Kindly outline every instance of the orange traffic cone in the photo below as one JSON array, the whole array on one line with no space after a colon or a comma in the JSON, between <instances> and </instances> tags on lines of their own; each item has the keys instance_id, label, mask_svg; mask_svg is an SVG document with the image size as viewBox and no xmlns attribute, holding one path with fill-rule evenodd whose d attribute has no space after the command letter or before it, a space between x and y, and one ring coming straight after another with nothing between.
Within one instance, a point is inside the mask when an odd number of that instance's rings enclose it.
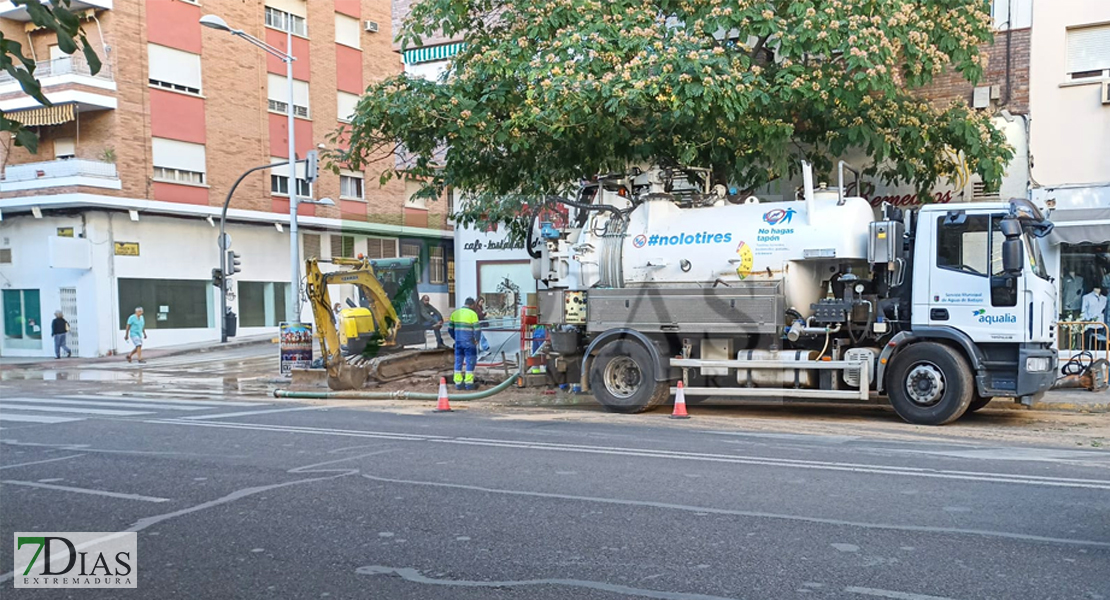
<instances>
[{"instance_id":1,"label":"orange traffic cone","mask_svg":"<svg viewBox=\"0 0 1110 600\"><path fill-rule=\"evenodd\" d=\"M433 412L453 412L450 406L447 393L446 379L442 376L441 379L438 395L438 403Z\"/></svg>"},{"instance_id":2,"label":"orange traffic cone","mask_svg":"<svg viewBox=\"0 0 1110 600\"><path fill-rule=\"evenodd\" d=\"M687 412L685 399L683 381L678 381L677 390L672 414L669 418L676 419L686 419L690 418Z\"/></svg>"}]
</instances>

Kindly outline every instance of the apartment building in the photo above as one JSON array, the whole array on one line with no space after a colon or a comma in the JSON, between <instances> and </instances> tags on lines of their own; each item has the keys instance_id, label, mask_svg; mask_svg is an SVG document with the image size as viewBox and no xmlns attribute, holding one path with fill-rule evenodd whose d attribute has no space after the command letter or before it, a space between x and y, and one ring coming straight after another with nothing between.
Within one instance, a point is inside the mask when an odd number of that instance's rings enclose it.
<instances>
[{"instance_id":1,"label":"apartment building","mask_svg":"<svg viewBox=\"0 0 1110 600\"><path fill-rule=\"evenodd\" d=\"M1048 239L1046 257L1049 273L1059 281L1062 320L1072 321L1081 319L1082 297L1098 286L1105 295L1110 287L1110 4L1104 0L1068 0L1051 5L1037 3L1033 18L1031 79L1033 115L1030 133L1034 201L1053 207L1052 219L1057 226ZM1101 320L1110 323L1110 310L1106 310Z\"/></svg>"},{"instance_id":2,"label":"apartment building","mask_svg":"<svg viewBox=\"0 0 1110 600\"><path fill-rule=\"evenodd\" d=\"M392 46L391 6L383 0L72 0L84 30L104 65L95 75L82 57L59 52L52 32L34 27L23 8L0 1L0 28L6 38L20 41L37 62L36 73L52 106L44 107L22 92L17 82L0 75L0 111L36 129L42 142L36 155L0 139L0 288L4 334L0 355L43 356L53 353L47 328L55 310L63 310L72 326L70 346L81 356L105 355L123 349L122 324L137 305L145 308L150 347L219 339L219 291L211 285L212 269L219 266L218 229L221 208L235 181L249 168L288 160L287 111L292 110L297 158L327 143L330 135L342 127L368 84L402 71L402 63ZM330 206L301 204L298 211L300 254L306 258L419 256L423 273L420 288L445 307L453 253L452 234L444 205L410 203L402 182L379 185L379 173L390 162L384 157L361 172L321 170L319 180L309 185L301 167L291 183L287 166L246 175L230 200L227 230L243 265L230 286L230 308L238 315L239 335L274 332L290 306L290 185L304 199L331 199ZM294 56L292 98L282 61L230 33L201 27L199 18L216 14L232 26ZM307 306L299 318L311 319Z\"/></svg>"}]
</instances>

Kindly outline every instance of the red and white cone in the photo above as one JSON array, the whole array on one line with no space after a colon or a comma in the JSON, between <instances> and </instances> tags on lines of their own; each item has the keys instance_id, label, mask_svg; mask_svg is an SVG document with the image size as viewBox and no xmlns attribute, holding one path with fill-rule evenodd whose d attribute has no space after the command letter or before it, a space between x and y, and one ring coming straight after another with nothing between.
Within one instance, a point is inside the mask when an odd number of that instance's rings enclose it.
<instances>
[{"instance_id":1,"label":"red and white cone","mask_svg":"<svg viewBox=\"0 0 1110 600\"><path fill-rule=\"evenodd\" d=\"M441 377L438 394L438 403L433 412L453 412L449 404L447 392L447 387L445 377Z\"/></svg>"},{"instance_id":2,"label":"red and white cone","mask_svg":"<svg viewBox=\"0 0 1110 600\"><path fill-rule=\"evenodd\" d=\"M672 414L669 418L676 419L689 419L690 417L687 412L685 399L683 382L679 381L677 385L677 390Z\"/></svg>"}]
</instances>

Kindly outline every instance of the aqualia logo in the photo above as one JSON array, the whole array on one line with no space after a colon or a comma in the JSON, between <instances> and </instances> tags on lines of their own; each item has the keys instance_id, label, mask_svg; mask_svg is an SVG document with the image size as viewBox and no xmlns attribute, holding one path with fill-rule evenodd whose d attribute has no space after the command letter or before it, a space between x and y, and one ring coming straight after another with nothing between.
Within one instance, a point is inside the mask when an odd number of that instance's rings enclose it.
<instances>
[{"instance_id":1,"label":"aqualia logo","mask_svg":"<svg viewBox=\"0 0 1110 600\"><path fill-rule=\"evenodd\" d=\"M1005 313L1001 315L987 315L985 309L980 309L973 311L973 316L979 317L977 322L990 325L999 324L1010 324L1017 323L1017 319L1015 315L1009 313Z\"/></svg>"}]
</instances>

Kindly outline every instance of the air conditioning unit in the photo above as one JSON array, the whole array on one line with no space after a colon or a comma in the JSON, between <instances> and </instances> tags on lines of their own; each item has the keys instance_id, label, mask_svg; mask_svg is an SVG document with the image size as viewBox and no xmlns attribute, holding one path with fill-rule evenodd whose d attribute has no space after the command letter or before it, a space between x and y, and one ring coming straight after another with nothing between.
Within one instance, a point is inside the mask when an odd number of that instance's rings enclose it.
<instances>
[{"instance_id":1,"label":"air conditioning unit","mask_svg":"<svg viewBox=\"0 0 1110 600\"><path fill-rule=\"evenodd\" d=\"M364 28L366 32L375 33L379 32L379 24L376 22L367 20L364 24Z\"/></svg>"},{"instance_id":2,"label":"air conditioning unit","mask_svg":"<svg viewBox=\"0 0 1110 600\"><path fill-rule=\"evenodd\" d=\"M1102 96L1102 105L1110 105L1110 80L1105 80L1101 82Z\"/></svg>"}]
</instances>

